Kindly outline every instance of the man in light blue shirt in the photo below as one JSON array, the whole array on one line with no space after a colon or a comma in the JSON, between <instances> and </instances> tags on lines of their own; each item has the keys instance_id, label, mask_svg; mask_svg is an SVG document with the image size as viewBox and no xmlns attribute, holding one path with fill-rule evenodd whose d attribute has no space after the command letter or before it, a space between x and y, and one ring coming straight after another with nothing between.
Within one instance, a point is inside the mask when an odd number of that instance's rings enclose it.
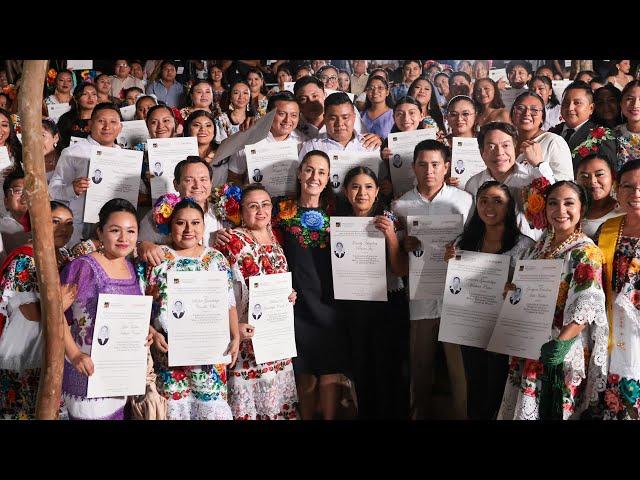
<instances>
[{"instance_id":1,"label":"man in light blue shirt","mask_svg":"<svg viewBox=\"0 0 640 480\"><path fill-rule=\"evenodd\" d=\"M176 64L170 60L163 60L161 68L160 78L146 87L146 93L156 95L158 102L164 102L167 106L179 108L183 107L185 102L184 95L184 89L183 85L175 80L177 75Z\"/></svg>"}]
</instances>

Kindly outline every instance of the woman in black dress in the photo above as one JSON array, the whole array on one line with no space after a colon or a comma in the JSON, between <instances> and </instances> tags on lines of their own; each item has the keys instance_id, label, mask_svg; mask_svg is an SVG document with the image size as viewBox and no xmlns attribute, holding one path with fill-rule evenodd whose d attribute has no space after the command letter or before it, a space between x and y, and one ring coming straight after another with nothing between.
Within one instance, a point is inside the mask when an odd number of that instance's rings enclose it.
<instances>
[{"instance_id":1,"label":"woman in black dress","mask_svg":"<svg viewBox=\"0 0 640 480\"><path fill-rule=\"evenodd\" d=\"M358 419L379 419L384 418L409 419L409 304L401 276L406 275L408 270L408 261L396 234L395 215L385 209L379 194L379 184L376 174L367 167L355 167L346 174L343 184L345 197L348 203L337 211L339 216L371 217L376 228L384 234L387 254L387 301L341 301L345 309L350 351L350 364L355 385L358 415Z\"/></svg>"},{"instance_id":2,"label":"woman in black dress","mask_svg":"<svg viewBox=\"0 0 640 480\"><path fill-rule=\"evenodd\" d=\"M324 419L335 419L338 400L340 374L344 374L347 369L347 339L344 316L333 297L333 286L331 270L329 231L329 216L332 212L334 204L331 187L327 187L329 178L329 158L324 152L313 150L305 155L298 169L298 194L295 200L288 199L278 202L278 212L273 221L283 237L281 242L292 274L293 287L299 293L295 308L295 331L298 356L293 360L298 392L301 419L313 419L318 401Z\"/></svg>"}]
</instances>

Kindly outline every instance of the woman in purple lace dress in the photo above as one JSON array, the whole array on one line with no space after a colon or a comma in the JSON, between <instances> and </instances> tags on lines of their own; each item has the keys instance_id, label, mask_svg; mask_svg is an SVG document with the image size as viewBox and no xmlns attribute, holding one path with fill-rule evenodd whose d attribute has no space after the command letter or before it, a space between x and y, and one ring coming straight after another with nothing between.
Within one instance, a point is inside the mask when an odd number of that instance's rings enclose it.
<instances>
[{"instance_id":1,"label":"woman in purple lace dress","mask_svg":"<svg viewBox=\"0 0 640 480\"><path fill-rule=\"evenodd\" d=\"M97 234L102 246L100 250L77 258L65 267L61 274L62 291L78 288L75 300L65 314L69 328L65 330L65 360L62 390L64 402L67 408L70 419L89 420L123 420L126 397L86 398L88 378L93 373L95 367L90 357L94 333L94 327L98 296L102 293L109 294L142 295L133 265L127 257L136 246L138 227L135 208L128 201L121 199L111 199L100 210Z\"/></svg>"}]
</instances>

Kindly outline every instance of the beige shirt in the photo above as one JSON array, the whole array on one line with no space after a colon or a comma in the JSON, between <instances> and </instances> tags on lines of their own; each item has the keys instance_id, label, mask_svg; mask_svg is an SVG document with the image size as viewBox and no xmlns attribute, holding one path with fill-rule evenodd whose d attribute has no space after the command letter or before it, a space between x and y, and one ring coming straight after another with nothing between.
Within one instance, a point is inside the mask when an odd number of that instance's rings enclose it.
<instances>
[{"instance_id":1,"label":"beige shirt","mask_svg":"<svg viewBox=\"0 0 640 480\"><path fill-rule=\"evenodd\" d=\"M140 88L144 91L145 88L144 81L129 75L124 81L116 76L111 76L111 86L110 95L117 98L121 98L120 94L123 89L127 89L135 86L136 87Z\"/></svg>"},{"instance_id":2,"label":"beige shirt","mask_svg":"<svg viewBox=\"0 0 640 480\"><path fill-rule=\"evenodd\" d=\"M358 77L354 73L350 77L351 84L350 88L352 94L358 95L363 92L364 92L369 76L368 74L364 74Z\"/></svg>"}]
</instances>

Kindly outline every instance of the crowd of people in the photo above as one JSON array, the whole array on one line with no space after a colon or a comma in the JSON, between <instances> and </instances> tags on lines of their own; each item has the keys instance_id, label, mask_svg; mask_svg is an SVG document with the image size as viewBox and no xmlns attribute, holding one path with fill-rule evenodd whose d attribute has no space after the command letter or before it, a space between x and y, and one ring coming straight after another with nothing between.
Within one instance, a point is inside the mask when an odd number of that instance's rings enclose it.
<instances>
[{"instance_id":1,"label":"crowd of people","mask_svg":"<svg viewBox=\"0 0 640 480\"><path fill-rule=\"evenodd\" d=\"M69 70L63 61L51 61L44 90L42 129L45 164L65 321L65 356L60 419L233 419L237 420L334 419L637 419L640 413L640 253L640 80L630 61L498 60L118 60L95 69ZM538 359L511 357L479 348L438 341L443 298L424 300L409 298L409 255L421 248L419 239L408 234L407 215L462 215L465 229L445 250L445 263L462 250L509 256L511 280L517 260L557 259L564 261L552 327ZM0 72L0 146L12 164L1 171L4 199L0 213L0 419L34 419L44 344L38 284L25 186L19 113L20 61L11 68ZM149 165L145 142L129 147L144 152L137 205L118 197L103 204L96 224L84 222L85 196L96 180L87 175L92 146L123 148L118 143L126 106L136 109L132 119L145 121L150 139L197 137L198 153L176 163L173 185L176 191L152 202L150 181L158 165ZM92 345L102 337L95 330L98 294L152 295L153 305L149 328L147 389L144 397L87 398L87 380L94 372ZM172 271L224 271L229 280L220 296L229 300L230 363L175 367L168 364L168 276ZM370 217L385 239L387 302L334 299L329 226L331 216ZM292 274L296 357L257 364L251 340L257 328L249 312L249 278L287 272ZM261 172L248 172L244 149L220 159L219 145L275 110L265 143L289 142L299 149L296 195L276 198L261 183ZM414 187L404 193L391 181L389 135L432 128L433 139L419 141L413 150ZM461 185L451 161L454 137L476 138L485 169ZM375 152L380 168L354 167L337 183L332 180L332 152ZM442 406L433 397L441 372L451 398ZM56 119L52 105L69 103L71 109ZM511 105L502 100L519 90ZM504 294L519 287L508 281ZM558 96L557 80L567 80ZM533 205L532 192L539 194L540 204Z\"/></svg>"}]
</instances>

